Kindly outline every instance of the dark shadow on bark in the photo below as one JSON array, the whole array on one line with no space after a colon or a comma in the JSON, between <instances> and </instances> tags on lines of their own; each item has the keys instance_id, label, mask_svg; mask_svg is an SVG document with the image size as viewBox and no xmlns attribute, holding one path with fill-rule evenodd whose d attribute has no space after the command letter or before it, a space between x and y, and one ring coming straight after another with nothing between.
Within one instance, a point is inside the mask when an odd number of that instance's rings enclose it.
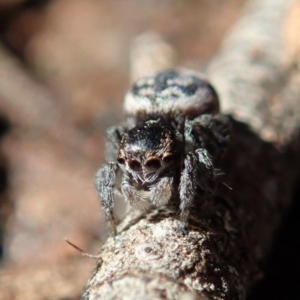
<instances>
[{"instance_id":1,"label":"dark shadow on bark","mask_svg":"<svg viewBox=\"0 0 300 300\"><path fill-rule=\"evenodd\" d=\"M300 260L299 254L300 252L300 238L299 234L300 222L300 178L299 178L294 197L292 206L286 219L278 235L273 254L272 254L266 276L266 278L262 281L249 298L249 300L256 300L271 299L275 300L280 299L293 300L299 299Z\"/></svg>"}]
</instances>

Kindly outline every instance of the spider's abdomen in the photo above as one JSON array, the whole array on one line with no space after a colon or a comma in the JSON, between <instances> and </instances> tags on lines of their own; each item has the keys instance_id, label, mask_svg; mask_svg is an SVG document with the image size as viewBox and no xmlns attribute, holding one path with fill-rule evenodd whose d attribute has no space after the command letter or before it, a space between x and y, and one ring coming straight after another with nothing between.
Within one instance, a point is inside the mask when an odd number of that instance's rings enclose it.
<instances>
[{"instance_id":1,"label":"spider's abdomen","mask_svg":"<svg viewBox=\"0 0 300 300\"><path fill-rule=\"evenodd\" d=\"M217 93L210 83L197 72L185 69L173 69L156 73L154 75L138 79L127 93L125 97L124 105L124 109L127 116L136 116L140 114L157 115L173 112L180 112L189 119L192 119L199 115L206 113L214 114L219 112L219 101Z\"/></svg>"}]
</instances>

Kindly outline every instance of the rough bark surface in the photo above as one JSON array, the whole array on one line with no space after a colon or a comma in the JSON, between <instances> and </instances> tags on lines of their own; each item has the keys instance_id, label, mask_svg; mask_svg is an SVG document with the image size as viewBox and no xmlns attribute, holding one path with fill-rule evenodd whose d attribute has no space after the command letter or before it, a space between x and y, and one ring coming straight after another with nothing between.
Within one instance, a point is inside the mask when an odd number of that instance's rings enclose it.
<instances>
[{"instance_id":1,"label":"rough bark surface","mask_svg":"<svg viewBox=\"0 0 300 300\"><path fill-rule=\"evenodd\" d=\"M299 106L295 107L300 94L299 71L295 66L296 56L289 60L286 53L285 44L282 37L283 23L288 11L291 1L283 0L253 0L248 3L244 16L226 40L223 49L210 66L209 74L219 92L225 112L233 114L233 134L230 148L222 162L222 169L224 173L213 200L203 209L193 208L187 230L183 230L178 217L178 203L155 210L140 218L137 212L131 211L118 227L119 235L114 239L110 237L100 251L101 256L84 292L82 299L88 300L101 299L245 299L255 284L262 278L274 239L275 234L290 204L299 166L298 152L300 148L296 130L299 122Z\"/></svg>"}]
</instances>

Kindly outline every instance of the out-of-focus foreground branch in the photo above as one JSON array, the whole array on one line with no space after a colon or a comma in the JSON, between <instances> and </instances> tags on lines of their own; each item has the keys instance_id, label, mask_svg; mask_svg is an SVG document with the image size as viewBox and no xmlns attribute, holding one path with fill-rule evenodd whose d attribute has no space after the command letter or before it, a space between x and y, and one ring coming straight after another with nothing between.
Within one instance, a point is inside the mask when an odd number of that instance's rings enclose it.
<instances>
[{"instance_id":1,"label":"out-of-focus foreground branch","mask_svg":"<svg viewBox=\"0 0 300 300\"><path fill-rule=\"evenodd\" d=\"M220 95L224 112L232 114L237 119L233 121L233 135L230 148L222 163L222 169L225 175L210 206L201 210L194 209L186 232L182 231L176 207L161 208L151 212L133 225L129 226L136 217L136 212L130 212L118 227L119 234L116 239L109 238L100 252L101 257L81 299L245 299L255 284L262 278L274 240L275 235L290 204L299 166L299 159L297 155L300 149L297 131L300 116L298 101L300 93L299 50L292 46L293 40L284 39L289 35L289 25L287 21L294 6L300 7L299 1L277 0L254 0L248 2L244 15L228 37L220 53L210 65L209 74Z\"/></svg>"}]
</instances>

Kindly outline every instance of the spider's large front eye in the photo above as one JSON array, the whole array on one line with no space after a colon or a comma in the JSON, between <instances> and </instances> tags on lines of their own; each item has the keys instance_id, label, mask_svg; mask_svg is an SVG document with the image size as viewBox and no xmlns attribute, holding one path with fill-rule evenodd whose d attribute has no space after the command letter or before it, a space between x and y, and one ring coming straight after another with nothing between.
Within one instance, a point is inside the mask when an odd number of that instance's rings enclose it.
<instances>
[{"instance_id":1,"label":"spider's large front eye","mask_svg":"<svg viewBox=\"0 0 300 300\"><path fill-rule=\"evenodd\" d=\"M130 168L134 171L138 171L142 169L142 167L139 161L135 160L131 160L128 164Z\"/></svg>"},{"instance_id":2,"label":"spider's large front eye","mask_svg":"<svg viewBox=\"0 0 300 300\"><path fill-rule=\"evenodd\" d=\"M117 158L118 163L121 164L125 164L125 160L122 158Z\"/></svg>"},{"instance_id":3,"label":"spider's large front eye","mask_svg":"<svg viewBox=\"0 0 300 300\"><path fill-rule=\"evenodd\" d=\"M173 158L172 154L168 154L164 155L162 159L163 159L164 162L168 164L169 163L171 162Z\"/></svg>"},{"instance_id":4,"label":"spider's large front eye","mask_svg":"<svg viewBox=\"0 0 300 300\"><path fill-rule=\"evenodd\" d=\"M145 164L146 168L154 170L159 169L161 167L161 163L159 159L153 158L149 159L145 162Z\"/></svg>"}]
</instances>

